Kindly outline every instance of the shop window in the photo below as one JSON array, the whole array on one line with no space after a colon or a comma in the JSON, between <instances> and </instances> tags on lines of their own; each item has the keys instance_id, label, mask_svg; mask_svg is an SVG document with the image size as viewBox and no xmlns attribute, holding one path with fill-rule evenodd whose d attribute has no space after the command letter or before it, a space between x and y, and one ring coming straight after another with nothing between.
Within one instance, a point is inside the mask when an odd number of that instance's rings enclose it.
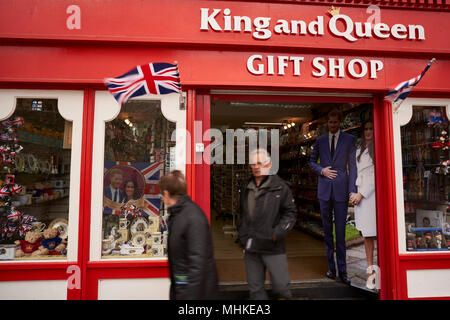
<instances>
[{"instance_id":1,"label":"shop window","mask_svg":"<svg viewBox=\"0 0 450 320\"><path fill-rule=\"evenodd\" d=\"M436 106L413 106L411 119L407 124L401 127L401 149L403 176L404 203L406 238L406 250L415 252L448 251L450 244L450 216L447 212L448 204L448 197L450 190L450 154L449 123L446 113L446 105Z\"/></svg>"},{"instance_id":2,"label":"shop window","mask_svg":"<svg viewBox=\"0 0 450 320\"><path fill-rule=\"evenodd\" d=\"M72 151L72 121L65 120L59 112L60 99L54 98L43 99L36 97L15 99L15 111L0 123L0 160L1 164L0 171L1 186L0 197L0 259L5 260L52 260L67 259L68 243L72 241L69 237L69 223L73 223L69 217L70 179Z\"/></svg>"},{"instance_id":3,"label":"shop window","mask_svg":"<svg viewBox=\"0 0 450 320\"><path fill-rule=\"evenodd\" d=\"M353 285L373 289L379 289L379 269L377 265L376 232L375 166L373 154L373 137L372 104L360 103L288 103L268 102L222 101L213 99L211 110L211 127L224 128L228 131L273 130L279 130L279 139L274 142L267 135L267 140L258 140L259 145L267 145L273 160L279 159L279 167L277 175L289 183L298 213L295 227L286 238L287 257L297 266L290 271L292 280L316 279L324 277L327 271L327 253L334 249L324 246L324 239L336 238L332 220L338 221L339 263L345 262L342 252L345 247L346 270ZM215 163L211 167L211 226L215 239L215 256L220 278L230 281L245 281L245 274L230 274L229 269L231 256L238 261L242 256L242 251L234 239L229 236L238 236L236 223L242 214L239 201L243 187L247 186L253 173L246 158L246 164ZM334 165L333 170L339 170L335 186L338 191L350 188L347 167L356 181L352 190L358 197L346 203L347 192L342 195L334 194L341 197L338 213L328 211L321 200L326 200L327 189L319 185L319 180L329 184L329 180L313 169L312 161L323 167ZM331 130L328 116L332 110L339 112L332 117L335 129L339 128L339 136L335 146L337 151L333 162L331 162L329 150L323 143ZM318 157L314 160L313 152L315 147L319 148ZM246 154L252 142L245 140ZM237 271L240 266L234 266Z\"/></svg>"},{"instance_id":4,"label":"shop window","mask_svg":"<svg viewBox=\"0 0 450 320\"><path fill-rule=\"evenodd\" d=\"M104 156L102 240L101 254L104 259L132 257L142 258L157 257L166 257L167 227L167 218L161 199L158 183L160 177L167 172L174 169L175 142L172 142L172 135L177 123L168 121L161 112L161 102L153 100L132 100L122 106L119 114L111 121L105 123Z\"/></svg>"}]
</instances>

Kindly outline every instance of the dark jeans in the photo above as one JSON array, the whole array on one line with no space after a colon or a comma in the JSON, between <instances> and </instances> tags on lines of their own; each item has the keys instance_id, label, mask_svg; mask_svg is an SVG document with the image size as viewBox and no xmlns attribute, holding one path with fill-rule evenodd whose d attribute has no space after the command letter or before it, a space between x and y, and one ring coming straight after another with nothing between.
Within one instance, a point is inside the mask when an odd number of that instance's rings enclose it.
<instances>
[{"instance_id":1,"label":"dark jeans","mask_svg":"<svg viewBox=\"0 0 450 320\"><path fill-rule=\"evenodd\" d=\"M267 300L268 297L264 287L266 268L268 268L273 292L279 297L288 299L292 298L290 287L290 278L286 254L279 254L271 255L250 253L246 252L244 256L245 261L248 285L251 300Z\"/></svg>"}]
</instances>

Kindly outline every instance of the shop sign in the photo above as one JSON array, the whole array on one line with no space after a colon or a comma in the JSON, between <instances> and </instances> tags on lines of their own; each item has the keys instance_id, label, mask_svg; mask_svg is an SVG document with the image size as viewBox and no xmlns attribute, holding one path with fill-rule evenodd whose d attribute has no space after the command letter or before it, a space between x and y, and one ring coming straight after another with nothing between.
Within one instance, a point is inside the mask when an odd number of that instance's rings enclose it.
<instances>
[{"instance_id":1,"label":"shop sign","mask_svg":"<svg viewBox=\"0 0 450 320\"><path fill-rule=\"evenodd\" d=\"M325 76L332 78L344 78L347 73L353 78L357 79L367 77L370 79L377 79L377 73L383 69L383 62L380 60L369 60L367 63L365 60L357 58L347 61L343 58L334 58L314 57L311 62L312 66L312 76L318 78ZM254 75L285 75L285 71L291 64L292 76L301 76L301 64L306 58L299 56L275 56L269 55L264 57L261 55L252 55L247 60L247 70Z\"/></svg>"},{"instance_id":2,"label":"shop sign","mask_svg":"<svg viewBox=\"0 0 450 320\"><path fill-rule=\"evenodd\" d=\"M331 16L326 26L324 16L318 16L310 21L278 19L276 21L270 17L259 17L251 18L247 16L233 16L230 9L219 9L201 8L200 30L205 31L242 33L250 33L255 40L268 40L274 36L295 35L319 37L324 36L328 31L332 36L354 42L364 39L376 38L381 39L392 38L398 40L414 40L418 41L425 40L425 29L422 25L408 24L395 24L391 26L385 23L359 22L344 14L339 14L339 8L332 8L329 12ZM334 78L343 78L347 75L352 78L357 79L364 78L377 79L377 75L383 68L383 61L374 59L368 61L358 58L347 60L340 57L333 58L315 57L309 63L312 67L311 76L317 78L323 77ZM247 71L253 75L285 75L287 68L295 76L301 76L301 66L306 57L301 56L279 56L254 54L247 58Z\"/></svg>"},{"instance_id":3,"label":"shop sign","mask_svg":"<svg viewBox=\"0 0 450 320\"><path fill-rule=\"evenodd\" d=\"M391 26L385 23L357 22L353 21L352 18L344 14L340 14L338 8L333 8L330 12L331 16L326 29L324 16L318 16L311 21L279 19L273 23L271 17L259 17L251 18L247 16L233 16L230 9L217 9L201 8L201 17L200 30L206 31L243 33L251 33L252 37L258 40L267 40L276 35L296 35L320 37L325 35L325 29L336 37L345 39L352 42L367 38L374 38L385 39L390 37L400 40L425 40L425 28L421 25L413 25L395 24Z\"/></svg>"}]
</instances>

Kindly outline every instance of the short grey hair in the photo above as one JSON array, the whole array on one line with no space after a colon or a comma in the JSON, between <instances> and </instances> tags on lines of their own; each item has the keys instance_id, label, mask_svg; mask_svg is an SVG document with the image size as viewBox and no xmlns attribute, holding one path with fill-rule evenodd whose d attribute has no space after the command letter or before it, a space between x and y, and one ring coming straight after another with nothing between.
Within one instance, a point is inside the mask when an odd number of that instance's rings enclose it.
<instances>
[{"instance_id":1,"label":"short grey hair","mask_svg":"<svg viewBox=\"0 0 450 320\"><path fill-rule=\"evenodd\" d=\"M263 148L259 148L251 151L249 157L249 163L252 164L252 159L255 155L262 154L265 156L266 161L264 161L264 164L266 164L270 162L271 161L271 157L269 152L265 149Z\"/></svg>"}]
</instances>

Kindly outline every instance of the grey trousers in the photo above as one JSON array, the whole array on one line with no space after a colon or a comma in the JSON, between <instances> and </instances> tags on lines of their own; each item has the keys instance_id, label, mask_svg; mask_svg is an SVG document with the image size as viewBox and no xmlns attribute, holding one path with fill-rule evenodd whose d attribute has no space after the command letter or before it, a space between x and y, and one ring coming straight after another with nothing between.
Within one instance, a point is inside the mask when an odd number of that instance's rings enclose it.
<instances>
[{"instance_id":1,"label":"grey trousers","mask_svg":"<svg viewBox=\"0 0 450 320\"><path fill-rule=\"evenodd\" d=\"M274 294L281 298L290 299L292 298L290 287L290 277L288 269L287 257L286 254L266 255L245 252L244 257L246 268L248 286L251 300L267 300L268 297L264 287L266 268L269 270L270 278Z\"/></svg>"}]
</instances>

